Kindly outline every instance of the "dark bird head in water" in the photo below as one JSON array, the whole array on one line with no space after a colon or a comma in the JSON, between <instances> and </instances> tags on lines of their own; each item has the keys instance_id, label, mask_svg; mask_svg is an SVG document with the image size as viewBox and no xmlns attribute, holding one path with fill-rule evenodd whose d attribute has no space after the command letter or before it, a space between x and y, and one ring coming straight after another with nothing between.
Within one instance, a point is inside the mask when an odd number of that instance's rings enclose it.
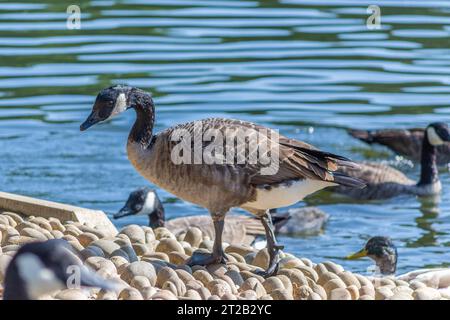
<instances>
[{"instance_id":1,"label":"dark bird head in water","mask_svg":"<svg viewBox=\"0 0 450 320\"><path fill-rule=\"evenodd\" d=\"M369 239L366 244L364 248L346 258L352 260L364 257L368 257L374 260L381 273L386 275L395 273L397 264L397 250L390 238L380 236L376 236Z\"/></svg>"},{"instance_id":2,"label":"dark bird head in water","mask_svg":"<svg viewBox=\"0 0 450 320\"><path fill-rule=\"evenodd\" d=\"M73 252L67 241L60 239L54 239L43 242L36 242L23 245L18 251L9 264L6 271L4 285L5 283L4 300L22 300L37 299L43 295L50 294L56 291L69 288L92 287L96 287L108 290L114 290L116 285L98 276L94 272L83 266L81 261Z\"/></svg>"},{"instance_id":3,"label":"dark bird head in water","mask_svg":"<svg viewBox=\"0 0 450 320\"><path fill-rule=\"evenodd\" d=\"M114 219L118 219L126 216L135 215L145 215L149 216L150 227L155 228L164 226L165 216L164 208L155 190L147 187L143 187L136 190L131 193L128 198L125 205L119 212L114 215Z\"/></svg>"},{"instance_id":4,"label":"dark bird head in water","mask_svg":"<svg viewBox=\"0 0 450 320\"><path fill-rule=\"evenodd\" d=\"M450 132L449 128L447 124L442 122L434 122L436 123L432 123L427 127L426 131L426 135L430 144L434 146L438 146L450 141Z\"/></svg>"}]
</instances>

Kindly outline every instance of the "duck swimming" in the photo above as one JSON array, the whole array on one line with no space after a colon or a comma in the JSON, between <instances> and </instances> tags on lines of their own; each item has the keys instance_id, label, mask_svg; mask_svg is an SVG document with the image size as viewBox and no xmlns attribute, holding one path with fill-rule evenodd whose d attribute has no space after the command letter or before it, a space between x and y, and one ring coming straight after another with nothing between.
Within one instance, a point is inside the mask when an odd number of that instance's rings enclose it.
<instances>
[{"instance_id":1,"label":"duck swimming","mask_svg":"<svg viewBox=\"0 0 450 320\"><path fill-rule=\"evenodd\" d=\"M396 247L390 238L381 236L376 236L369 239L363 249L347 257L347 259L353 260L364 257L368 257L375 261L377 267L381 275L386 276L394 276L396 272L398 259L398 255ZM427 286L444 291L448 291L450 287L450 268L436 268L434 269L421 269L397 276L396 279L407 281L409 282L415 280L425 283Z\"/></svg>"},{"instance_id":2,"label":"duck swimming","mask_svg":"<svg viewBox=\"0 0 450 320\"><path fill-rule=\"evenodd\" d=\"M343 185L350 187L361 187L365 185L359 179L350 177L335 171L346 166L354 166L353 162L343 157L319 150L308 144L279 135L276 131L253 123L234 119L212 118L179 124L153 135L155 108L150 94L138 88L120 85L116 85L102 90L97 96L91 113L80 129L85 130L100 122L107 120L131 108L136 111L137 118L129 134L127 146L128 158L137 171L150 182L184 200L208 209L214 223L215 237L212 253L208 254L195 252L189 262L190 265L204 265L225 262L226 258L222 246L222 237L225 216L231 208L238 207L244 209L260 218L265 230L270 261L269 266L263 275L271 275L277 271L280 247L277 243L269 213L269 209L291 205L303 199L304 197L328 186ZM261 161L253 162L255 148L269 150L265 153L275 159L268 164ZM223 147L220 138L232 142L232 150Z\"/></svg>"},{"instance_id":3,"label":"duck swimming","mask_svg":"<svg viewBox=\"0 0 450 320\"><path fill-rule=\"evenodd\" d=\"M384 199L406 194L421 196L431 196L440 194L442 187L439 178L436 159L437 155L437 148L450 141L450 131L447 124L441 122L437 122L429 125L426 130L422 142L421 172L420 179L417 183L410 179L401 172L387 165L369 162L360 164L359 168L342 168L342 173L363 180L368 185L363 189L356 189L340 186L333 188L334 192L340 193L353 198L369 200L378 199Z\"/></svg>"},{"instance_id":4,"label":"duck swimming","mask_svg":"<svg viewBox=\"0 0 450 320\"><path fill-rule=\"evenodd\" d=\"M160 199L156 191L148 187L142 187L130 193L125 205L119 212L113 215L113 219L118 219L132 215L147 215L149 218L149 226L152 228L165 227L170 230L173 234L177 235L184 232L190 227L197 227L205 234L211 237L214 237L214 228L211 219L207 216L198 215L194 216L180 217L166 221L164 208ZM319 232L329 216L317 208L309 207L307 208L301 208L291 209L286 213L276 213L275 210L271 210L270 215L275 229L275 233L290 234L309 234ZM257 219L244 215L233 214L227 216L223 232L223 241L230 244L239 244L252 245L257 237L265 235L265 231L261 224Z\"/></svg>"},{"instance_id":5,"label":"duck swimming","mask_svg":"<svg viewBox=\"0 0 450 320\"><path fill-rule=\"evenodd\" d=\"M32 300L37 299L42 296L62 289L66 289L70 283L70 267L79 266L79 284L84 287L96 287L108 290L114 289L114 286L82 265L75 255L71 250L71 246L65 240L59 239L53 239L43 242L35 242L26 244L21 247L8 265L5 275L4 284L4 300Z\"/></svg>"},{"instance_id":6,"label":"duck swimming","mask_svg":"<svg viewBox=\"0 0 450 320\"><path fill-rule=\"evenodd\" d=\"M396 153L417 162L421 161L422 151L422 145L426 130L421 128L417 128L413 129L394 129L372 130L362 130L352 129L348 130L350 135L360 140L369 144L379 144L387 147ZM450 143L447 142L437 147L437 151L436 160L438 165L447 165L450 161Z\"/></svg>"}]
</instances>

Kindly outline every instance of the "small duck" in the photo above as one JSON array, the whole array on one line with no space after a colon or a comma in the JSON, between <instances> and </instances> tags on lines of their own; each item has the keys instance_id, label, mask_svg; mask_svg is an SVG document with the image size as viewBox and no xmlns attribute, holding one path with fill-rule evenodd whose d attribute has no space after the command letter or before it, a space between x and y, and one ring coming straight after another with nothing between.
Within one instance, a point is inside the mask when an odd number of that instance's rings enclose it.
<instances>
[{"instance_id":1,"label":"small duck","mask_svg":"<svg viewBox=\"0 0 450 320\"><path fill-rule=\"evenodd\" d=\"M59 290L66 289L70 286L95 287L107 290L114 290L114 285L100 277L81 264L80 260L76 257L67 241L60 239L53 239L42 242L35 242L26 244L21 247L10 262L5 273L4 286L4 300L33 300L38 299L44 295L52 293ZM79 275L78 279L75 277Z\"/></svg>"},{"instance_id":2,"label":"small duck","mask_svg":"<svg viewBox=\"0 0 450 320\"><path fill-rule=\"evenodd\" d=\"M337 172L338 168L355 165L350 160L344 157L319 150L309 144L280 135L277 131L254 123L235 119L211 118L182 123L154 134L155 108L151 94L135 87L117 85L102 90L97 96L91 113L80 127L81 132L96 124L107 120L129 109L134 109L137 115L135 123L130 131L127 146L128 158L137 171L150 182L180 198L207 209L212 217L215 233L212 253L194 252L188 264L192 266L225 263L226 259L222 244L222 238L225 222L225 217L231 208L241 208L258 217L265 230L269 255L269 263L267 268L261 275L270 276L276 273L279 263L279 252L282 247L277 243L269 209L291 206L309 195L329 186L342 185L358 188L364 187L364 182ZM270 155L270 159L253 160L258 155Z\"/></svg>"},{"instance_id":3,"label":"small duck","mask_svg":"<svg viewBox=\"0 0 450 320\"><path fill-rule=\"evenodd\" d=\"M410 179L401 172L389 166L382 164L367 162L360 164L359 168L341 168L342 173L366 182L366 188L362 189L355 189L342 186L332 187L333 191L352 198L368 200L389 198L405 194L420 196L432 196L440 194L442 187L439 178L436 160L437 154L437 148L450 141L450 131L448 125L442 122L430 123L423 136L422 145L421 172L420 179L417 183Z\"/></svg>"},{"instance_id":4,"label":"small duck","mask_svg":"<svg viewBox=\"0 0 450 320\"><path fill-rule=\"evenodd\" d=\"M386 146L397 154L405 157L413 161L418 162L421 160L422 154L422 145L426 130L422 128L415 128L413 129L394 129L372 130L363 130L351 129L347 131L351 136L369 144L378 144ZM438 165L447 165L450 161L450 143L447 142L437 147L436 161Z\"/></svg>"},{"instance_id":5,"label":"small duck","mask_svg":"<svg viewBox=\"0 0 450 320\"><path fill-rule=\"evenodd\" d=\"M211 219L207 216L190 216L177 218L166 221L164 207L156 191L148 187L142 187L130 193L125 205L119 212L113 215L113 219L118 219L132 215L145 215L149 217L149 226L152 228L165 227L170 230L173 234L177 235L184 232L190 227L196 227L202 230L203 234L212 238L214 235L214 228ZM271 217L276 233L289 234L305 234L316 233L321 229L329 216L316 208L300 208L298 209L291 209L286 213L276 213L275 210L271 211ZM230 244L238 244L253 245L257 237L265 236L265 230L257 219L248 216L233 214L226 217L227 224L225 225L223 233L223 241Z\"/></svg>"},{"instance_id":6,"label":"small duck","mask_svg":"<svg viewBox=\"0 0 450 320\"><path fill-rule=\"evenodd\" d=\"M364 257L368 257L375 261L377 267L379 272L382 276L395 276L397 267L398 257L397 249L396 247L390 238L382 236L376 236L369 239L363 249L355 253L348 256L347 259L352 260ZM422 282L429 287L432 287L448 294L450 294L450 268L436 268L432 269L421 269L409 272L405 274L396 276L395 278L409 282L415 280Z\"/></svg>"},{"instance_id":7,"label":"small duck","mask_svg":"<svg viewBox=\"0 0 450 320\"><path fill-rule=\"evenodd\" d=\"M359 251L346 257L347 259L352 260L358 259L364 257L368 257L375 261L377 267L379 271L382 275L394 275L396 271L397 265L397 261L398 255L396 246L393 243L390 238L382 236L376 236L369 239L364 247Z\"/></svg>"}]
</instances>

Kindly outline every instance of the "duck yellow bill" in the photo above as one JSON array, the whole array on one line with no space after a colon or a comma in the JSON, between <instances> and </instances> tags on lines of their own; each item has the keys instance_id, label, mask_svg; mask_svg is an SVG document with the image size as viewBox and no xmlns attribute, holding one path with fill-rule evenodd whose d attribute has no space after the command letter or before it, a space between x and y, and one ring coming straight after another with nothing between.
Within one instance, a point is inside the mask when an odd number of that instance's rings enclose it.
<instances>
[{"instance_id":1,"label":"duck yellow bill","mask_svg":"<svg viewBox=\"0 0 450 320\"><path fill-rule=\"evenodd\" d=\"M346 257L346 259L352 260L364 257L366 257L368 253L366 249L363 249L359 251Z\"/></svg>"}]
</instances>

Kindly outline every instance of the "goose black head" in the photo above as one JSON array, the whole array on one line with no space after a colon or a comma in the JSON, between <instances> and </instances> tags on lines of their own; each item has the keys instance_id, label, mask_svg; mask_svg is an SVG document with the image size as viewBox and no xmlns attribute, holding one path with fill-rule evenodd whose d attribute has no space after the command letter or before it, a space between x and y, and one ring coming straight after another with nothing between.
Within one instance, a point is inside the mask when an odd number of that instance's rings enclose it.
<instances>
[{"instance_id":1,"label":"goose black head","mask_svg":"<svg viewBox=\"0 0 450 320\"><path fill-rule=\"evenodd\" d=\"M110 87L101 90L96 99L92 109L91 113L84 123L80 126L80 130L83 131L98 123L109 119L129 109L132 105L132 97L134 88L128 86L122 85L118 85Z\"/></svg>"},{"instance_id":2,"label":"goose black head","mask_svg":"<svg viewBox=\"0 0 450 320\"><path fill-rule=\"evenodd\" d=\"M119 212L114 215L114 219L118 219L126 216L135 215L148 215L149 217L150 227L155 228L164 226L165 215L163 206L155 190L147 187L143 187L136 190L131 193L128 198L125 205Z\"/></svg>"},{"instance_id":3,"label":"goose black head","mask_svg":"<svg viewBox=\"0 0 450 320\"><path fill-rule=\"evenodd\" d=\"M67 241L60 239L55 239L42 242L37 242L26 244L21 247L13 258L8 266L5 274L4 289L4 300L22 300L37 299L43 295L52 293L56 291L69 288L92 287L96 287L108 290L115 290L115 285L100 277L86 267L82 265L81 261L73 252Z\"/></svg>"},{"instance_id":4,"label":"goose black head","mask_svg":"<svg viewBox=\"0 0 450 320\"><path fill-rule=\"evenodd\" d=\"M387 237L377 236L369 239L366 244L364 248L346 258L352 260L364 257L368 257L375 261L376 264L379 269L381 274L394 274L396 270L397 260L398 255L397 250L395 246L392 241Z\"/></svg>"},{"instance_id":5,"label":"goose black head","mask_svg":"<svg viewBox=\"0 0 450 320\"><path fill-rule=\"evenodd\" d=\"M450 132L449 128L447 124L442 122L434 122L436 123L431 123L427 128L426 130L428 141L431 145L436 146L438 146L450 141Z\"/></svg>"}]
</instances>

